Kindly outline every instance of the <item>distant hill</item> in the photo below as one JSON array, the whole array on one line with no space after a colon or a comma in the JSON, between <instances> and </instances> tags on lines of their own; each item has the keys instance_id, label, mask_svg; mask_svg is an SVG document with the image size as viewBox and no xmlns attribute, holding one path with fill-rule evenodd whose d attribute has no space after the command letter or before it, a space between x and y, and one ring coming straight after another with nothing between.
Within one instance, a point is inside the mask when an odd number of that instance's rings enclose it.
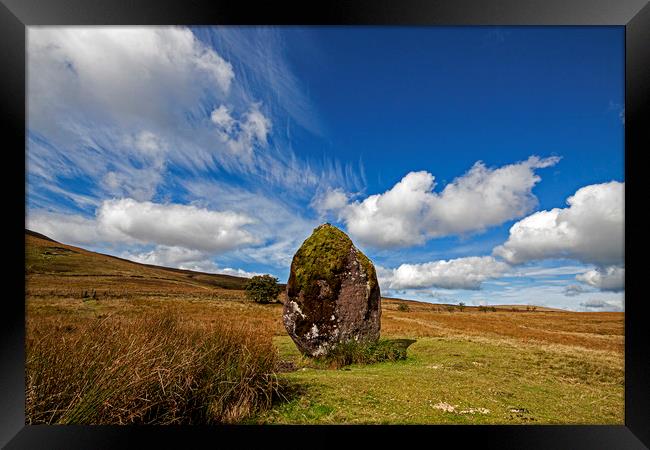
<instances>
[{"instance_id":1,"label":"distant hill","mask_svg":"<svg viewBox=\"0 0 650 450\"><path fill-rule=\"evenodd\" d=\"M453 308L458 306L458 304L432 303L406 299L382 297L382 302L385 304L394 305L394 307L401 303L420 310L441 311L445 311L449 308ZM487 305L489 309L493 307L500 311L527 311L534 308L534 311L547 312L558 312L565 311L561 309L532 305L518 304L516 305ZM469 311L478 310L481 306L471 305L465 305L464 308Z\"/></svg>"},{"instance_id":2,"label":"distant hill","mask_svg":"<svg viewBox=\"0 0 650 450\"><path fill-rule=\"evenodd\" d=\"M138 263L121 258L91 251L58 242L42 234L26 229L25 233L26 253L26 275L62 275L83 277L120 277L162 279L221 288L241 290L245 288L248 278L220 274L216 274Z\"/></svg>"},{"instance_id":3,"label":"distant hill","mask_svg":"<svg viewBox=\"0 0 650 450\"><path fill-rule=\"evenodd\" d=\"M58 242L40 233L25 228L26 248L26 275L59 275L77 279L97 277L114 279L111 284L117 284L121 278L128 283L139 279L143 282L171 282L187 284L198 287L220 288L230 290L243 290L249 278L209 273L138 263L118 257L90 251ZM401 303L406 303L418 310L445 311L454 305L424 302L413 300L382 297L382 302L394 309ZM526 311L529 305L494 305L498 310L509 310ZM536 306L535 311L563 311L558 309ZM478 306L465 305L466 310L478 310ZM287 286L281 283L283 289Z\"/></svg>"}]
</instances>

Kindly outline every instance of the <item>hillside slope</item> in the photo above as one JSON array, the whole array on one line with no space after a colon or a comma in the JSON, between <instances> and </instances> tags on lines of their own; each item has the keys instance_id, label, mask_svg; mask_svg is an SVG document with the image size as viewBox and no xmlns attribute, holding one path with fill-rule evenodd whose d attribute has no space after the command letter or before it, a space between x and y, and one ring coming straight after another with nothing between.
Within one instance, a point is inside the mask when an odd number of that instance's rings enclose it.
<instances>
[{"instance_id":1,"label":"hillside slope","mask_svg":"<svg viewBox=\"0 0 650 450\"><path fill-rule=\"evenodd\" d=\"M121 286L129 286L147 290L153 282L157 291L165 284L198 289L212 288L242 290L247 282L248 278L217 274L213 274L142 264L64 244L55 241L48 237L30 230L25 230L25 270L31 287L43 287L44 283L54 288L62 284L68 286L83 285L90 289L114 288Z\"/></svg>"}]
</instances>

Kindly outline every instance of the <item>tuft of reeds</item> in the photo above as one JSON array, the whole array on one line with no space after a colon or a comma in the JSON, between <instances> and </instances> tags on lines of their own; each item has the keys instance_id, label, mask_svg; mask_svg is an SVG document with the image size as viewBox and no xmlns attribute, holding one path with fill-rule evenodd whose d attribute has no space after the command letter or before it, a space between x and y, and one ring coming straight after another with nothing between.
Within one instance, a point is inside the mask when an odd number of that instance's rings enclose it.
<instances>
[{"instance_id":1,"label":"tuft of reeds","mask_svg":"<svg viewBox=\"0 0 650 450\"><path fill-rule=\"evenodd\" d=\"M374 342L362 342L351 340L342 342L331 348L325 356L315 359L320 363L336 369L352 364L372 364L387 361L394 361L406 359L407 355L406 346L394 341L385 339L381 339Z\"/></svg>"},{"instance_id":2,"label":"tuft of reeds","mask_svg":"<svg viewBox=\"0 0 650 450\"><path fill-rule=\"evenodd\" d=\"M251 328L237 327L221 322L200 326L186 321L174 310L164 310L143 318L129 318L112 315L93 318L36 317L28 320L26 351L26 420L28 424L185 424L234 423L268 407L280 392L280 385L274 372L277 362L277 352L268 336L261 336Z\"/></svg>"}]
</instances>

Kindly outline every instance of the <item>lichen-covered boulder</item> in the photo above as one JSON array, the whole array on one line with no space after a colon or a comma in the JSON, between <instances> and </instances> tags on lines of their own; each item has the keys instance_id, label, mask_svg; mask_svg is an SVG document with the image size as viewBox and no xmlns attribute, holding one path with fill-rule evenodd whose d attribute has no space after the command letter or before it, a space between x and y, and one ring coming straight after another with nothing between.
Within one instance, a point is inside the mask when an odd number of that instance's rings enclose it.
<instances>
[{"instance_id":1,"label":"lichen-covered boulder","mask_svg":"<svg viewBox=\"0 0 650 450\"><path fill-rule=\"evenodd\" d=\"M324 224L317 227L294 255L287 287L287 298L283 310L283 321L287 331L302 353L312 356L324 356L334 344L350 340L361 341L376 341L380 334L380 292L375 269L371 261L356 247L345 233L330 224Z\"/></svg>"}]
</instances>

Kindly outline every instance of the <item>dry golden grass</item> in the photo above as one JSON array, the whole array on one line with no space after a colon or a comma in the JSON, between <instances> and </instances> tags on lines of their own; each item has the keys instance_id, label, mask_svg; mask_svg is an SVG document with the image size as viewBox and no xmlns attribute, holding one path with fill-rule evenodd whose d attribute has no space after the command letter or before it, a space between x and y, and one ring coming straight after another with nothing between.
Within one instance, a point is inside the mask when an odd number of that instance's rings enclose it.
<instances>
[{"instance_id":1,"label":"dry golden grass","mask_svg":"<svg viewBox=\"0 0 650 450\"><path fill-rule=\"evenodd\" d=\"M271 320L257 318L243 298L243 290L224 289L221 285L242 285L242 280L201 274L147 267L27 235L26 261L26 348L27 396L26 414L28 423L124 424L131 423L169 424L237 422L261 409L269 407L280 386L276 377L277 351L271 341ZM246 319L232 321L239 316Z\"/></svg>"},{"instance_id":2,"label":"dry golden grass","mask_svg":"<svg viewBox=\"0 0 650 450\"><path fill-rule=\"evenodd\" d=\"M461 335L487 336L513 339L522 342L549 344L557 344L587 349L615 352L622 355L624 348L624 316L622 312L592 313L542 310L533 312L501 310L494 312L481 312L474 308L467 308L463 311L450 312L443 305L432 305L420 303L413 307L413 302L409 302L410 311L406 312L397 310L401 300L382 299L382 333L411 337Z\"/></svg>"},{"instance_id":3,"label":"dry golden grass","mask_svg":"<svg viewBox=\"0 0 650 450\"><path fill-rule=\"evenodd\" d=\"M134 317L156 311L165 306L176 305L182 300L184 318L200 324L216 323L222 321L239 323L255 327L262 332L280 333L284 331L280 318L281 304L260 305L247 301L243 289L225 289L222 285L244 287L245 279L220 275L203 274L146 266L27 235L26 240L26 285L27 319L41 315L59 314L92 317L98 314L115 314L121 317Z\"/></svg>"},{"instance_id":4,"label":"dry golden grass","mask_svg":"<svg viewBox=\"0 0 650 450\"><path fill-rule=\"evenodd\" d=\"M236 422L271 405L274 395L278 394L279 384L274 372L277 362L277 352L268 336L241 325L234 326L223 320L210 324L198 324L183 317L177 308L164 308L152 314L131 318L102 314L93 318L75 315L38 315L28 320L26 351L26 416L28 424L203 424Z\"/></svg>"}]
</instances>

